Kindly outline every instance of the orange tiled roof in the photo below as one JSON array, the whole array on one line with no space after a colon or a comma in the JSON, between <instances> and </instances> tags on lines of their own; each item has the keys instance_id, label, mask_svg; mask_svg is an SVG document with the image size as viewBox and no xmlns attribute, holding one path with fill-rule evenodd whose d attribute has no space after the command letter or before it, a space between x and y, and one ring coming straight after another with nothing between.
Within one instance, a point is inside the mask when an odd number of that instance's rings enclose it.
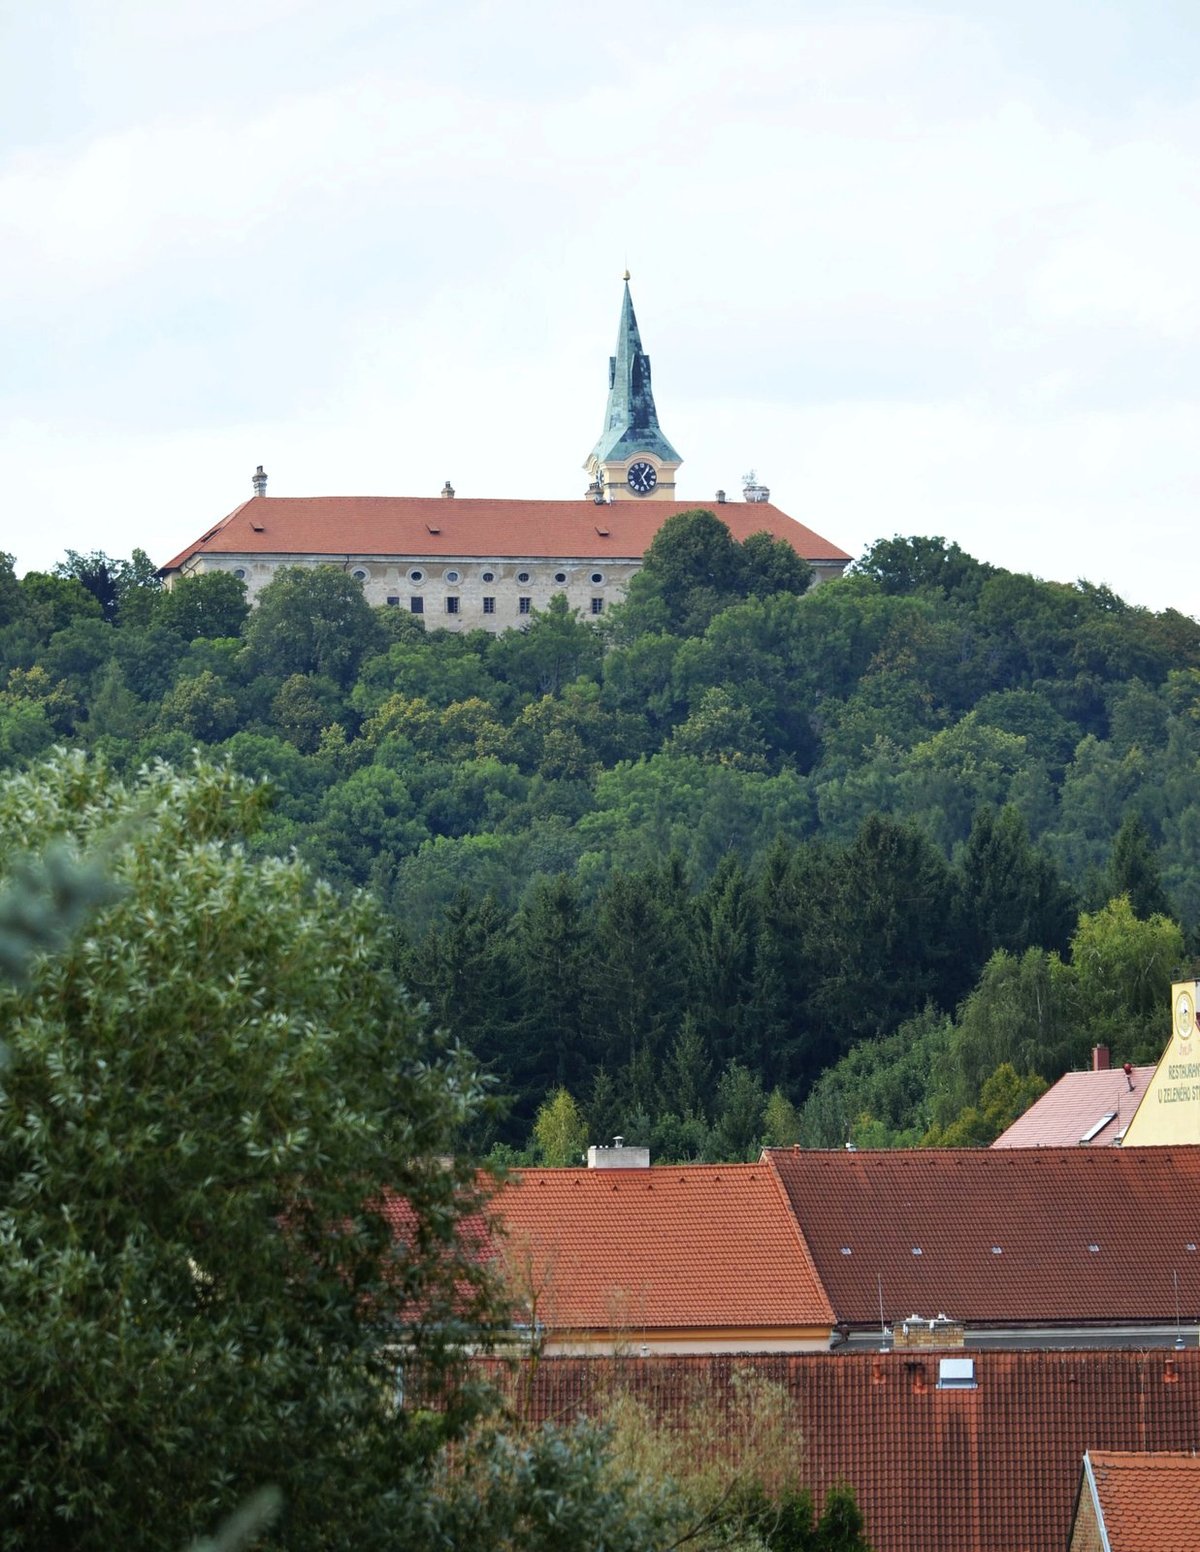
<instances>
[{"instance_id":1,"label":"orange tiled roof","mask_svg":"<svg viewBox=\"0 0 1200 1552\"><path fill-rule=\"evenodd\" d=\"M875 1552L1063 1552L1067 1545L1084 1451L1141 1449L1179 1451L1200 1449L1200 1351L984 1352L974 1354L975 1389L938 1389L940 1355L927 1352L665 1357L619 1360L547 1356L515 1378L531 1421L568 1421L581 1414L602 1415L615 1378L664 1420L682 1422L698 1397L726 1395L735 1373L756 1373L783 1386L793 1410L793 1434L805 1477L819 1500L839 1479L850 1483L866 1519L866 1535ZM1136 1550L1167 1547L1172 1543L1138 1542Z\"/></svg>"},{"instance_id":2,"label":"orange tiled roof","mask_svg":"<svg viewBox=\"0 0 1200 1552\"><path fill-rule=\"evenodd\" d=\"M971 1324L1097 1324L1174 1321L1176 1272L1182 1310L1200 1312L1200 1148L1074 1149L835 1151L770 1150L765 1156L783 1184L838 1320L863 1327L879 1324L881 1281L887 1320L941 1313Z\"/></svg>"},{"instance_id":3,"label":"orange tiled roof","mask_svg":"<svg viewBox=\"0 0 1200 1552\"><path fill-rule=\"evenodd\" d=\"M507 1257L520 1295L538 1294L537 1318L550 1329L603 1333L685 1329L830 1327L833 1316L777 1181L769 1168L758 1164L638 1169L527 1169L500 1190L493 1207L507 1234Z\"/></svg>"},{"instance_id":4,"label":"orange tiled roof","mask_svg":"<svg viewBox=\"0 0 1200 1552\"><path fill-rule=\"evenodd\" d=\"M1089 1458L1103 1522L1111 1552L1194 1552L1200 1544L1200 1459L1193 1453L1090 1450Z\"/></svg>"},{"instance_id":5,"label":"orange tiled roof","mask_svg":"<svg viewBox=\"0 0 1200 1552\"><path fill-rule=\"evenodd\" d=\"M1129 1123L1157 1068L1152 1065L1133 1067L1128 1079L1121 1067L1066 1073L991 1145L995 1148L1071 1146L1113 1147L1116 1137ZM1096 1130L1107 1115L1113 1118Z\"/></svg>"},{"instance_id":6,"label":"orange tiled roof","mask_svg":"<svg viewBox=\"0 0 1200 1552\"><path fill-rule=\"evenodd\" d=\"M667 517L705 505L697 502L623 501L598 506L590 500L550 501L424 497L255 497L244 503L160 569L174 571L195 555L288 555L531 558L640 559ZM850 555L768 503L729 502L713 508L739 541L764 530L789 543L808 561L848 562Z\"/></svg>"}]
</instances>

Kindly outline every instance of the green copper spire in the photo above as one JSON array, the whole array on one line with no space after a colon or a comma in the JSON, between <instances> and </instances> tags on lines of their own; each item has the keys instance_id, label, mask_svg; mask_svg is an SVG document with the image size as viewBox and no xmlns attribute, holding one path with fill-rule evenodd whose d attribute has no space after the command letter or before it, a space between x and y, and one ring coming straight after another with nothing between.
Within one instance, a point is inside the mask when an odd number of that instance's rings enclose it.
<instances>
[{"instance_id":1,"label":"green copper spire","mask_svg":"<svg viewBox=\"0 0 1200 1552\"><path fill-rule=\"evenodd\" d=\"M609 390L604 429L590 457L600 463L627 458L638 452L649 453L665 462L678 464L681 459L660 429L652 392L650 360L643 350L626 273L616 352L609 365Z\"/></svg>"}]
</instances>

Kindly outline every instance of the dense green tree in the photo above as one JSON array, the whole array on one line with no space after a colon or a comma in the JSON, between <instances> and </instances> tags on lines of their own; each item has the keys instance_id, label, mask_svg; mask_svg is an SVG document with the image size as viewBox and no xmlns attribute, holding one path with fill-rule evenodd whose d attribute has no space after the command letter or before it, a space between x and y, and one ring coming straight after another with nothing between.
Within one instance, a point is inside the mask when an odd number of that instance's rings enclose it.
<instances>
[{"instance_id":1,"label":"dense green tree","mask_svg":"<svg viewBox=\"0 0 1200 1552\"><path fill-rule=\"evenodd\" d=\"M987 1147L1048 1089L1047 1081L1036 1073L1020 1076L1010 1063L1003 1063L982 1083L978 1105L967 1106L954 1120L943 1127L933 1127L920 1142L923 1147Z\"/></svg>"},{"instance_id":2,"label":"dense green tree","mask_svg":"<svg viewBox=\"0 0 1200 1552\"><path fill-rule=\"evenodd\" d=\"M927 590L947 598L974 598L985 581L995 573L994 568L974 559L957 544L936 536L902 538L878 540L851 569L877 583L884 592L898 595Z\"/></svg>"},{"instance_id":3,"label":"dense green tree","mask_svg":"<svg viewBox=\"0 0 1200 1552\"><path fill-rule=\"evenodd\" d=\"M577 1166L583 1161L588 1145L587 1123L577 1103L566 1088L560 1087L540 1106L533 1128L540 1162L551 1167Z\"/></svg>"},{"instance_id":4,"label":"dense green tree","mask_svg":"<svg viewBox=\"0 0 1200 1552\"><path fill-rule=\"evenodd\" d=\"M536 612L524 628L502 632L492 640L487 653L487 667L498 679L523 692L537 696L557 696L566 685L583 676L598 680L603 643L594 626L584 621L577 610L571 609L564 594L557 594L550 600L545 611Z\"/></svg>"},{"instance_id":5,"label":"dense green tree","mask_svg":"<svg viewBox=\"0 0 1200 1552\"><path fill-rule=\"evenodd\" d=\"M531 1098L556 1088L580 1089L587 1071L587 1052L592 1042L589 997L593 945L576 883L570 876L560 874L535 880L515 922L514 955L521 986L520 1003L523 1010L514 1053L514 1074L518 1087L518 1113L528 1113Z\"/></svg>"},{"instance_id":6,"label":"dense green tree","mask_svg":"<svg viewBox=\"0 0 1200 1552\"><path fill-rule=\"evenodd\" d=\"M96 600L105 621L144 625L151 617L162 585L153 563L143 550L135 549L130 559L114 559L99 551L83 554L70 550L66 551L65 559L55 567L55 576L75 580Z\"/></svg>"},{"instance_id":7,"label":"dense green tree","mask_svg":"<svg viewBox=\"0 0 1200 1552\"><path fill-rule=\"evenodd\" d=\"M1125 895L1135 916L1146 921L1156 915L1167 917L1174 915L1162 883L1161 875L1151 838L1138 816L1130 812L1123 821L1114 841L1107 874L1107 899Z\"/></svg>"},{"instance_id":8,"label":"dense green tree","mask_svg":"<svg viewBox=\"0 0 1200 1552\"><path fill-rule=\"evenodd\" d=\"M230 638L240 635L249 612L245 582L225 570L180 577L156 599L154 617L157 622L187 642L202 638Z\"/></svg>"},{"instance_id":9,"label":"dense green tree","mask_svg":"<svg viewBox=\"0 0 1200 1552\"><path fill-rule=\"evenodd\" d=\"M731 1061L724 1067L717 1085L713 1135L713 1145L719 1159L740 1162L752 1161L757 1155L762 1143L766 1099L760 1075L736 1061Z\"/></svg>"},{"instance_id":10,"label":"dense green tree","mask_svg":"<svg viewBox=\"0 0 1200 1552\"><path fill-rule=\"evenodd\" d=\"M485 1324L490 1304L484 1267L456 1228L475 1199L471 1169L451 1161L453 1140L476 1100L468 1069L430 1043L387 971L379 925L366 900L338 901L294 863L251 864L232 842L260 805L256 790L228 772L201 769L188 778L160 768L127 790L74 756L0 789L0 854L11 856L31 839L104 849L123 892L101 910L87 936L38 962L26 987L0 992L9 1058L0 1086L0 1220L3 1224L0 1460L6 1488L0 1527L13 1552L45 1548L178 1545L264 1481L284 1488L289 1546L322 1547L348 1538L379 1546L424 1544L421 1534L398 1531L393 1499L430 1502L428 1476L438 1444L460 1426L469 1392L422 1424L394 1399L395 1341L420 1358L427 1386L454 1357L462 1331ZM405 1234L398 1240L380 1193L388 1185L403 1195Z\"/></svg>"},{"instance_id":11,"label":"dense green tree","mask_svg":"<svg viewBox=\"0 0 1200 1552\"><path fill-rule=\"evenodd\" d=\"M355 580L333 566L284 566L260 594L245 631L246 651L252 670L283 679L295 674L323 676L343 689L352 684L361 661L381 644L381 628Z\"/></svg>"},{"instance_id":12,"label":"dense green tree","mask_svg":"<svg viewBox=\"0 0 1200 1552\"><path fill-rule=\"evenodd\" d=\"M963 975L967 984L972 984L993 952L999 948L1018 955L1031 946L1064 951L1077 917L1073 899L1048 858L1030 845L1025 821L1015 807L1007 806L997 812L989 808L979 810L957 864L960 878L957 907L963 950Z\"/></svg>"}]
</instances>

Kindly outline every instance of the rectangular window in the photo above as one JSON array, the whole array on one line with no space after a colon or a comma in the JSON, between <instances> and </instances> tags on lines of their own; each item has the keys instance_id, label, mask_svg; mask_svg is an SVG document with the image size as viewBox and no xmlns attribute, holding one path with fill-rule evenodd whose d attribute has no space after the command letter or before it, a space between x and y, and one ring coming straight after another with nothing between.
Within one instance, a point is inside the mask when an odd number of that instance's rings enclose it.
<instances>
[{"instance_id":1,"label":"rectangular window","mask_svg":"<svg viewBox=\"0 0 1200 1552\"><path fill-rule=\"evenodd\" d=\"M422 596L412 596L410 599L410 612L421 615L424 611L424 602Z\"/></svg>"},{"instance_id":2,"label":"rectangular window","mask_svg":"<svg viewBox=\"0 0 1200 1552\"><path fill-rule=\"evenodd\" d=\"M455 615L459 613L459 598L456 596L447 596L445 600L445 612L451 615Z\"/></svg>"},{"instance_id":3,"label":"rectangular window","mask_svg":"<svg viewBox=\"0 0 1200 1552\"><path fill-rule=\"evenodd\" d=\"M520 596L518 599L518 613L524 615L531 613L531 598L528 596Z\"/></svg>"},{"instance_id":4,"label":"rectangular window","mask_svg":"<svg viewBox=\"0 0 1200 1552\"><path fill-rule=\"evenodd\" d=\"M494 596L484 596L482 601L484 614L494 614L495 610L495 600Z\"/></svg>"},{"instance_id":5,"label":"rectangular window","mask_svg":"<svg viewBox=\"0 0 1200 1552\"><path fill-rule=\"evenodd\" d=\"M602 597L593 597L591 600L591 611L592 615L599 615L603 613L604 601Z\"/></svg>"},{"instance_id":6,"label":"rectangular window","mask_svg":"<svg viewBox=\"0 0 1200 1552\"><path fill-rule=\"evenodd\" d=\"M398 606L400 601L399 597L394 595L388 595L386 601L387 605L392 606Z\"/></svg>"}]
</instances>

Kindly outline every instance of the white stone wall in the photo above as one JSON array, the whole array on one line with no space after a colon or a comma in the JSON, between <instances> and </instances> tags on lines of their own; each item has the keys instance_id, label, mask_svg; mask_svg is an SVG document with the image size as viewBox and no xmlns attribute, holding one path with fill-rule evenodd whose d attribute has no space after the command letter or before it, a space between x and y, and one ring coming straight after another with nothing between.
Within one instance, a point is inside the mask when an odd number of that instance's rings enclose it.
<instances>
[{"instance_id":1,"label":"white stone wall","mask_svg":"<svg viewBox=\"0 0 1200 1552\"><path fill-rule=\"evenodd\" d=\"M200 555L187 566L189 575L222 569L244 579L250 604L283 566L330 565L360 579L366 599L373 606L391 606L412 613L412 599L420 598L426 628L456 631L484 629L497 633L521 625L530 615L520 613L520 598L530 598L530 612L543 612L556 594L565 593L569 605L587 619L601 616L623 597L630 578L640 569L641 559L530 559L430 558L267 555ZM814 563L814 585L841 574L841 562ZM457 600L457 612L449 612L447 599ZM485 612L485 598L493 599L493 612Z\"/></svg>"},{"instance_id":2,"label":"white stone wall","mask_svg":"<svg viewBox=\"0 0 1200 1552\"><path fill-rule=\"evenodd\" d=\"M601 616L623 596L630 577L640 568L641 559L529 560L439 557L435 558L256 555L197 556L191 571L227 570L244 578L250 603L285 565L332 565L358 579L371 606L391 606L412 613L412 599L420 599L426 628L459 631L483 628L495 632L519 626L530 616L521 612L520 598L530 599L530 611L544 611L555 594L565 594L569 605L587 619ZM457 612L449 612L447 599L457 600ZM493 600L492 612L484 611L487 598Z\"/></svg>"}]
</instances>

